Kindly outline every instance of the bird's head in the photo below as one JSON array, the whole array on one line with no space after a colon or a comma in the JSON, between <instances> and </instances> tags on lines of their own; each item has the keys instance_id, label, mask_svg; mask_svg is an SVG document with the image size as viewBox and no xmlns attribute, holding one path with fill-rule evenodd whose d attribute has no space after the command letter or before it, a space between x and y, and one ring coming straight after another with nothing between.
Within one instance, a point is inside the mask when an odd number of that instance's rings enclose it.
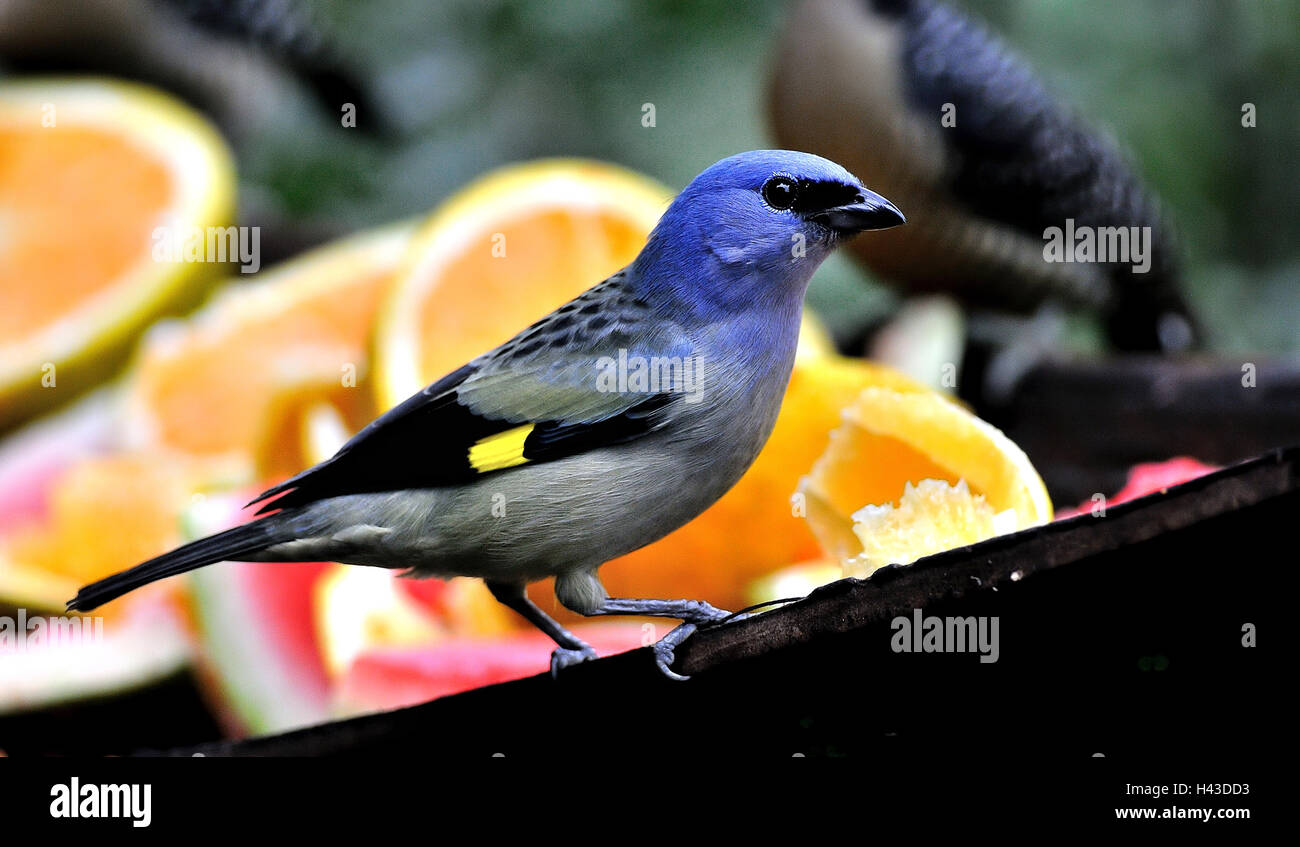
<instances>
[{"instance_id":1,"label":"bird's head","mask_svg":"<svg viewBox=\"0 0 1300 847\"><path fill-rule=\"evenodd\" d=\"M729 309L747 303L800 300L813 272L838 243L862 231L892 227L906 222L896 206L870 190L840 165L815 155L782 150L757 150L725 158L702 172L679 194L662 217L636 264L639 274L653 284L698 301L702 306Z\"/></svg>"}]
</instances>

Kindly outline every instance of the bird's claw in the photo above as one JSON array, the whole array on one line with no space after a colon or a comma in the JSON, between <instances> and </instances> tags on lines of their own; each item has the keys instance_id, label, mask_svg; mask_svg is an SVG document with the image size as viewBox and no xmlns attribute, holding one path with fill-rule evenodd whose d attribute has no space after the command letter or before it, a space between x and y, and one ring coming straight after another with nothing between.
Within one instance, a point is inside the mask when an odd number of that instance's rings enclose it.
<instances>
[{"instance_id":1,"label":"bird's claw","mask_svg":"<svg viewBox=\"0 0 1300 847\"><path fill-rule=\"evenodd\" d=\"M683 623L674 629L653 645L653 649L657 666L662 674L668 679L676 681L686 681L691 677L674 672L671 667L675 660L675 649L697 630L697 625L692 623Z\"/></svg>"},{"instance_id":2,"label":"bird's claw","mask_svg":"<svg viewBox=\"0 0 1300 847\"><path fill-rule=\"evenodd\" d=\"M551 654L551 672L552 678L556 678L561 670L591 660L598 658L596 651L587 644L579 648L571 648L557 647Z\"/></svg>"},{"instance_id":3,"label":"bird's claw","mask_svg":"<svg viewBox=\"0 0 1300 847\"><path fill-rule=\"evenodd\" d=\"M685 681L690 679L690 675L683 675L672 670L671 666L675 660L675 649L696 632L699 626L715 626L725 622L735 622L751 617L752 613L734 614L708 606L706 612L701 615L702 620L698 623L684 622L654 644L653 649L657 665L660 671L666 678L676 681Z\"/></svg>"}]
</instances>

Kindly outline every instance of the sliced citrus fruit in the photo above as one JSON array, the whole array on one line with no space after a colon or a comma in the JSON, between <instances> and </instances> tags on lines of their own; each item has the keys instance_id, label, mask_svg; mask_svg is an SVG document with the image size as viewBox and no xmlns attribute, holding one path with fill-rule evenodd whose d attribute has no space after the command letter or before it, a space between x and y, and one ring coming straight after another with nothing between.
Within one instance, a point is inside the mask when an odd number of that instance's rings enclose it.
<instances>
[{"instance_id":1,"label":"sliced citrus fruit","mask_svg":"<svg viewBox=\"0 0 1300 847\"><path fill-rule=\"evenodd\" d=\"M800 485L810 523L827 553L844 561L864 553L863 541L855 531L855 522L862 525L861 533L884 533L879 548L870 552L873 568L888 563L879 556L900 561L1051 521L1052 509L1044 484L1024 452L994 427L937 393L876 386L865 388L843 411L843 423L831 436L829 447ZM944 536L948 546L936 545L927 535ZM948 487L920 486L924 480L942 481ZM965 529L955 525L967 520Z\"/></svg>"},{"instance_id":2,"label":"sliced citrus fruit","mask_svg":"<svg viewBox=\"0 0 1300 847\"><path fill-rule=\"evenodd\" d=\"M831 355L797 359L773 433L750 469L730 491L696 519L657 542L610 563L601 569L601 577L612 596L685 597L704 599L723 608L737 609L749 603L747 588L753 580L793 562L801 562L822 554L804 516L804 504L792 500L801 478L827 447L831 432L841 420L841 410L868 386L885 386L901 392L922 392L928 390L894 370L860 360Z\"/></svg>"},{"instance_id":3,"label":"sliced citrus fruit","mask_svg":"<svg viewBox=\"0 0 1300 847\"><path fill-rule=\"evenodd\" d=\"M44 516L10 527L0 538L0 584L13 583L5 589L12 596L47 607L70 599L80 586L132 566L168 550L184 540L180 519L185 509L207 485L230 475L230 464L217 459L204 460L158 451L108 454L84 459L61 472L47 490ZM103 607L111 614L128 606L134 594ZM175 583L165 583L158 590L171 591Z\"/></svg>"},{"instance_id":4,"label":"sliced citrus fruit","mask_svg":"<svg viewBox=\"0 0 1300 847\"><path fill-rule=\"evenodd\" d=\"M103 378L120 364L140 330L159 316L192 306L225 269L221 264L193 261L154 261L155 232L178 233L228 225L233 215L234 181L231 155L214 129L199 115L164 94L138 85L100 80L42 80L0 84L0 245L0 393L0 426L5 426L66 399Z\"/></svg>"},{"instance_id":5,"label":"sliced citrus fruit","mask_svg":"<svg viewBox=\"0 0 1300 847\"><path fill-rule=\"evenodd\" d=\"M864 550L843 563L845 576L866 577L879 568L891 564L908 564L922 557L1010 532L1017 528L1017 518L1013 509L996 513L984 496L973 494L964 479L953 485L943 480L927 478L915 484L907 482L898 504L867 505L852 515L853 529Z\"/></svg>"},{"instance_id":6,"label":"sliced citrus fruit","mask_svg":"<svg viewBox=\"0 0 1300 847\"><path fill-rule=\"evenodd\" d=\"M442 375L509 339L512 335L626 265L635 257L672 196L666 188L630 171L612 165L578 160L547 160L503 168L475 182L442 205L415 236L405 266L381 312L376 339L376 389L380 407L389 408Z\"/></svg>"},{"instance_id":7,"label":"sliced citrus fruit","mask_svg":"<svg viewBox=\"0 0 1300 847\"><path fill-rule=\"evenodd\" d=\"M0 636L0 713L29 710L60 702L104 695L139 687L178 670L191 658L192 649L171 584L153 585L83 617L64 614L64 604L82 584L167 548L179 537L176 516L189 493L184 465L163 457L107 456L112 440L112 391L92 394L61 413L32 423L0 445L0 607L17 610L16 628ZM21 645L13 644L17 632L28 631Z\"/></svg>"},{"instance_id":8,"label":"sliced citrus fruit","mask_svg":"<svg viewBox=\"0 0 1300 847\"><path fill-rule=\"evenodd\" d=\"M66 575L45 570L42 566L16 560L8 553L13 535L30 532L48 520L51 509L51 492L71 467L89 457L105 452L113 444L114 432L112 423L113 391L97 391L58 413L30 423L0 442L0 604L42 610L61 610L78 586Z\"/></svg>"},{"instance_id":9,"label":"sliced citrus fruit","mask_svg":"<svg viewBox=\"0 0 1300 847\"><path fill-rule=\"evenodd\" d=\"M193 454L237 453L269 477L297 472L307 463L301 455L301 417L321 401L338 408L354 429L373 416L374 410L365 383L369 335L380 297L407 246L411 226L396 225L321 247L266 273L255 282L227 287L188 320L161 324L150 331L134 364L126 400L129 437L135 443L163 446Z\"/></svg>"}]
</instances>

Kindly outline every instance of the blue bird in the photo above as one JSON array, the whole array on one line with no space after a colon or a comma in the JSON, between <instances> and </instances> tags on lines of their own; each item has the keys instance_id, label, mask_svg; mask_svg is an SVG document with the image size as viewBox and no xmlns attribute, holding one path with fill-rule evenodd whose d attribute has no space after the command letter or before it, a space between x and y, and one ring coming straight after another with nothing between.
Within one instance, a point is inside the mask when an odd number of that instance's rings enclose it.
<instances>
[{"instance_id":1,"label":"blue bird","mask_svg":"<svg viewBox=\"0 0 1300 847\"><path fill-rule=\"evenodd\" d=\"M804 153L765 149L728 157L705 170L671 203L633 263L492 350L423 389L372 422L330 458L261 494L259 520L197 541L81 589L68 609L87 611L147 583L222 561L329 561L401 569L412 577L483 578L495 597L556 640L552 671L594 657L594 652L525 597L525 585L554 575L558 602L583 615L646 615L684 621L654 647L658 665L672 677L673 649L698 626L729 615L701 601L609 598L597 575L602 563L655 541L697 516L733 486L751 464L772 431L793 366L806 287L814 271L836 246L858 232L903 224L900 211L834 162Z\"/></svg>"}]
</instances>

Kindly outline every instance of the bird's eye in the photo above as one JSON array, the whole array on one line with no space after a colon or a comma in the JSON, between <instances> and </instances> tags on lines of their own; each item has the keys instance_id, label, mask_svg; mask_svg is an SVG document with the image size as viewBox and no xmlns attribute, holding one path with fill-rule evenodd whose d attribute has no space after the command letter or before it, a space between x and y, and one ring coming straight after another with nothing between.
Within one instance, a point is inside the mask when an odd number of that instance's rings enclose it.
<instances>
[{"instance_id":1,"label":"bird's eye","mask_svg":"<svg viewBox=\"0 0 1300 847\"><path fill-rule=\"evenodd\" d=\"M797 183L791 178L784 176L774 176L763 185L761 193L765 202L774 209L783 210L788 210L795 204L798 191Z\"/></svg>"}]
</instances>

